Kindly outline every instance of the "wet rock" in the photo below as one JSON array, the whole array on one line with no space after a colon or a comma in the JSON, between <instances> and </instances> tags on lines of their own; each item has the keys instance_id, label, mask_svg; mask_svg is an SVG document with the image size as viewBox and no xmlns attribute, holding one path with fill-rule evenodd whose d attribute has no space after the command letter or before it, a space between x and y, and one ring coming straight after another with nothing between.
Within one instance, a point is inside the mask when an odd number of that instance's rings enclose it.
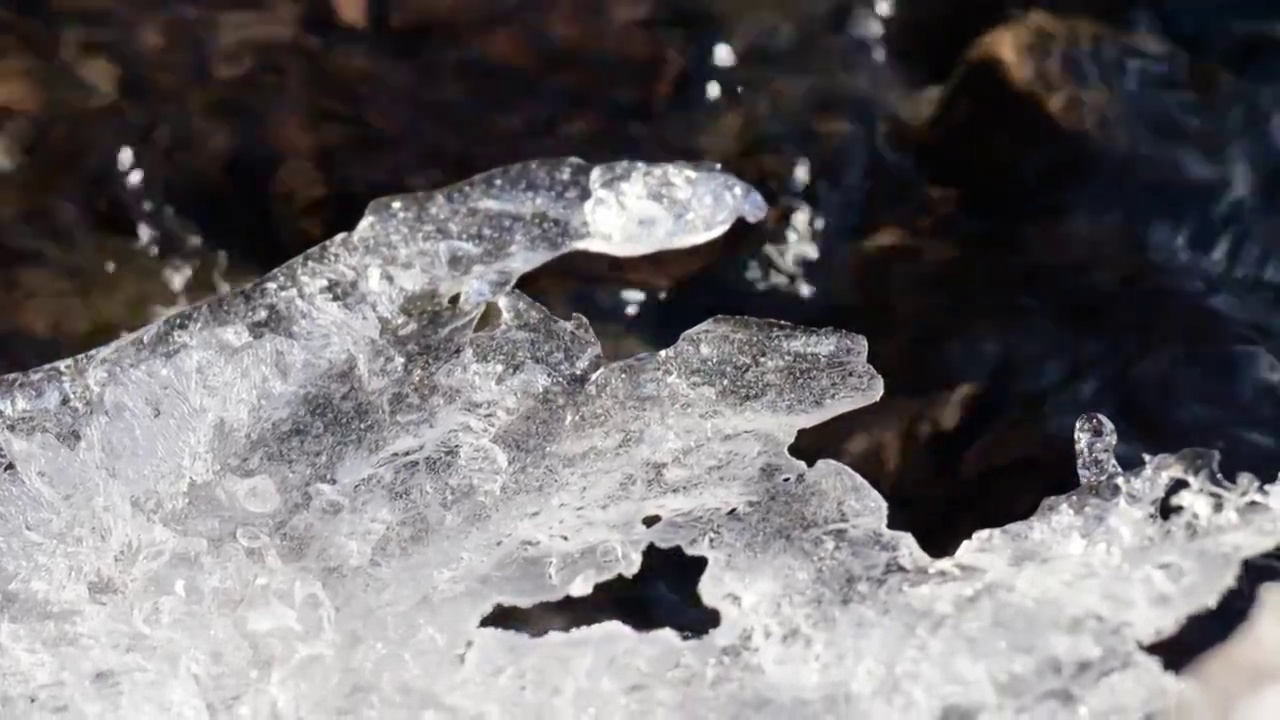
<instances>
[{"instance_id":1,"label":"wet rock","mask_svg":"<svg viewBox=\"0 0 1280 720\"><path fill-rule=\"evenodd\" d=\"M1230 181L1232 163L1266 127L1266 110L1257 107L1247 89L1215 67L1199 64L1169 42L1145 33L1124 33L1087 19L1065 18L1034 10L981 36L968 50L923 127L920 158L934 181L963 190L967 202L988 212L995 205L1039 208L1064 203L1064 195L1086 188L1099 196L1115 194L1126 183L1181 182L1189 193L1202 186L1223 192ZM1137 202L1133 192L1124 195L1126 201Z\"/></svg>"},{"instance_id":2,"label":"wet rock","mask_svg":"<svg viewBox=\"0 0 1280 720\"><path fill-rule=\"evenodd\" d=\"M942 83L949 77L973 42L996 27L1017 18L1028 11L1041 10L1063 17L1087 18L1116 28L1128 28L1133 24L1136 14L1149 4L1143 0L964 0L953 2L942 0L896 0L890 4L892 11L885 20L885 41L890 55L905 75L918 85Z\"/></svg>"}]
</instances>

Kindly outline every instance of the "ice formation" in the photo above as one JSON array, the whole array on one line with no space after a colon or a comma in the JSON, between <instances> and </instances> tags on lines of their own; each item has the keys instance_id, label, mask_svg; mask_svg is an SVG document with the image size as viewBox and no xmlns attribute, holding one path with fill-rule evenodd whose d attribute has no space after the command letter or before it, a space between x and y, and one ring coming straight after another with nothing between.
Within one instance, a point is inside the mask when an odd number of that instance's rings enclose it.
<instances>
[{"instance_id":1,"label":"ice formation","mask_svg":"<svg viewBox=\"0 0 1280 720\"><path fill-rule=\"evenodd\" d=\"M585 320L561 321L510 287L521 272L575 248L631 256L711 240L737 219L760 220L765 203L748 185L710 167L554 160L507 167L433 194L378 200L358 226L239 292L187 310L100 350L0 382L0 716L147 717L810 717L1139 716L1169 703L1176 680L1140 649L1222 595L1242 558L1270 548L1280 527L1271 494L1215 484L1195 453L1160 458L1126 475L1109 459L1115 433L1102 417L1081 422L1082 491L1050 502L1031 520L977 535L953 558L932 562L907 535L885 529L885 502L862 478L832 461L807 468L784 451L797 429L874 401L882 390L859 336L736 317L708 321L664 351L607 364ZM683 640L672 630L639 633L616 622L536 638L477 625L494 604L528 605L584 591L597 581L634 570L650 542L709 558L700 595L721 614L721 625L701 639ZM1180 514L1161 522L1154 511L1171 477L1188 477Z\"/></svg>"}]
</instances>

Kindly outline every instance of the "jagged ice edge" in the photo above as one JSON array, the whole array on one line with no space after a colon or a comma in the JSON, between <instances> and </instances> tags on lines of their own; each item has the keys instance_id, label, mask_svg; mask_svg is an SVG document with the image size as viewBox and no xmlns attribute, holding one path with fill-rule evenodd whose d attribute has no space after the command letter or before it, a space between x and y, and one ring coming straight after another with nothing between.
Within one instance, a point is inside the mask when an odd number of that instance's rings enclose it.
<instances>
[{"instance_id":1,"label":"jagged ice edge","mask_svg":"<svg viewBox=\"0 0 1280 720\"><path fill-rule=\"evenodd\" d=\"M1140 713L1160 704L1171 679L1138 648L1221 595L1242 558L1267 548L1277 528L1269 495L1156 524L1147 504L1181 467L1167 458L1137 472L1122 498L1053 501L1031 520L979 534L952 559L931 563L908 536L885 529L885 502L865 481L833 462L806 469L784 452L795 430L876 400L882 390L860 337L755 320L718 318L691 330L670 350L606 365L586 321L561 322L510 287L520 273L574 248L633 256L710 240L740 216L758 221L765 205L753 190L726 174L688 166L621 163L598 166L572 161L539 161L497 170L431 195L378 200L354 232L337 237L240 292L181 313L98 351L0 381L0 577L9 610L0 624L0 709L62 704L90 714L130 709L144 716L271 708L283 715L428 709L477 713L521 703L548 710L769 715L800 712L938 713L947 708ZM610 624L538 640L473 627L491 603L543 601L635 567L646 542L682 545L711 559L703 597L724 614L723 626L703 641L682 644L671 632L638 636ZM431 506L429 541L394 525L414 502ZM447 504L429 495L396 507L394 493L438 488L457 493ZM490 301L503 313L497 329L473 334L470 329ZM385 548L334 518L378 522ZM668 519L646 534L633 517L656 510ZM598 670L580 684L564 686L585 658ZM288 641L291 624L308 632Z\"/></svg>"}]
</instances>

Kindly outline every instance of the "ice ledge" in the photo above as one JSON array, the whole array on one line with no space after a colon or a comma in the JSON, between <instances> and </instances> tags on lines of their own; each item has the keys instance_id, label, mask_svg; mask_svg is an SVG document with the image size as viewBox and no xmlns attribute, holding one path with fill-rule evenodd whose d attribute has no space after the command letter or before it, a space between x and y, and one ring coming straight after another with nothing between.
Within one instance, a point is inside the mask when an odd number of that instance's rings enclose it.
<instances>
[{"instance_id":1,"label":"ice ledge","mask_svg":"<svg viewBox=\"0 0 1280 720\"><path fill-rule=\"evenodd\" d=\"M797 429L874 401L883 390L857 335L725 317L692 329L671 349L609 365L584 320L560 321L510 287L520 273L572 249L638 255L709 240L738 218L760 219L760 196L734 177L702 167L558 160L508 167L436 193L379 200L358 226L233 295L193 308L92 353L0 382L0 712L140 717L405 715L496 716L520 706L536 716L813 716L1142 715L1168 704L1175 681L1138 648L1221 595L1242 558L1268 548L1280 534L1274 498L1258 491L1226 492L1174 456L1127 475L1092 457L1113 491L1052 501L1029 521L978 534L950 561L931 562L908 536L885 529L885 502L862 478L832 462L807 469L784 451ZM648 543L681 546L711 561L701 591L724 620L706 639L681 643L670 631L639 635L612 623L539 640L476 626L494 602L537 603L634 568ZM1189 479L1189 510L1168 523L1153 519L1152 504L1179 477ZM498 323L472 331L487 302L501 310ZM1115 440L1091 438L1088 453L1106 453Z\"/></svg>"},{"instance_id":2,"label":"ice ledge","mask_svg":"<svg viewBox=\"0 0 1280 720\"><path fill-rule=\"evenodd\" d=\"M595 165L573 158L538 160L497 169L439 191L387 197L373 202L353 233L339 235L238 292L220 297L154 324L106 347L27 373L0 377L0 411L10 418L80 404L81 383L94 384L108 370L156 347L166 352L216 335L234 346L243 337L278 335L300 341L317 353L342 352L350 345L379 335L387 323L421 324L420 309L440 309L452 295L462 293L456 312L438 312L430 321L468 327L484 303L509 291L519 276L561 255L581 250L628 257L691 247L717 238L739 218L758 223L768 208L754 188L708 165L619 162Z\"/></svg>"}]
</instances>

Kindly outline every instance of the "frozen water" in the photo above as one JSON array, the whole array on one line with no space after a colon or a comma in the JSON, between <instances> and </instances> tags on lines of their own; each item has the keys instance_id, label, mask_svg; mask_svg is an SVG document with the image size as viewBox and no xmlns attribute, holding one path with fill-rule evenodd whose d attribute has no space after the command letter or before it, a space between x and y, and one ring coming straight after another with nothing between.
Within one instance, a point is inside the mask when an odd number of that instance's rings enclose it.
<instances>
[{"instance_id":1,"label":"frozen water","mask_svg":"<svg viewBox=\"0 0 1280 720\"><path fill-rule=\"evenodd\" d=\"M1101 469L1110 496L1085 492L1048 502L1032 520L977 535L954 558L931 562L905 534L886 530L884 501L863 479L832 461L807 469L784 452L797 429L872 402L882 389L857 335L724 317L696 327L669 350L607 364L585 320L561 321L510 287L522 271L576 248L630 256L711 240L737 218L760 220L764 201L742 182L710 168L555 160L504 168L435 194L378 200L358 226L241 291L188 310L92 353L0 382L0 717L155 717L780 717L1138 716L1172 703L1175 680L1140 649L1222 595L1242 559L1274 545L1280 518L1272 495L1219 482L1203 452L1163 457L1128 475L1113 467L1114 430L1095 416L1082 427L1082 469ZM710 560L700 593L723 623L702 639L685 641L669 630L641 634L615 622L537 638L476 626L494 604L531 605L636 569L647 544L676 545ZM1172 501L1183 510L1162 522L1154 510L1175 478L1188 486Z\"/></svg>"}]
</instances>

